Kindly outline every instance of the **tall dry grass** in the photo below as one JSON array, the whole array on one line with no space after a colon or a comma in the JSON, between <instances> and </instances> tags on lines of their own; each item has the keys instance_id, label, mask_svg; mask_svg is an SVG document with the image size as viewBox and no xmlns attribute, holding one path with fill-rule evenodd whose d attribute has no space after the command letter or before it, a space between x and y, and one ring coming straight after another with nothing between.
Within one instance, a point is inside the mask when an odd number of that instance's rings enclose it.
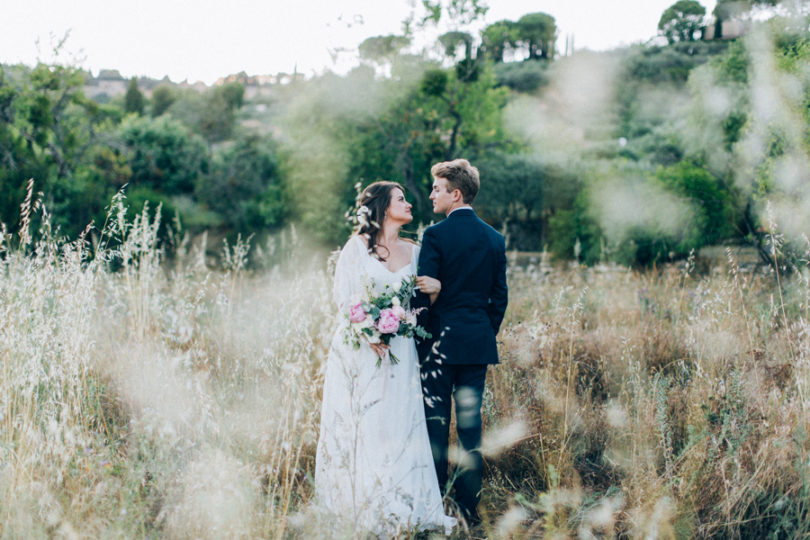
<instances>
[{"instance_id":1,"label":"tall dry grass","mask_svg":"<svg viewBox=\"0 0 810 540\"><path fill-rule=\"evenodd\" d=\"M490 423L516 418L528 426L515 446L489 463L492 521L505 520L519 508L522 520L511 523L514 537L546 537L781 538L804 537L810 534L808 479L807 398L809 335L806 313L810 291L806 268L779 282L771 271L740 269L730 256L728 264L697 276L691 262L644 274L618 268L571 269L567 272L513 269L510 277L513 299L502 336L504 365L492 372Z\"/></svg>"},{"instance_id":2,"label":"tall dry grass","mask_svg":"<svg viewBox=\"0 0 810 540\"><path fill-rule=\"evenodd\" d=\"M331 285L324 254L294 249L297 243L288 232L261 250L271 261L262 272L248 269L246 245L224 246L216 269L208 257L205 241L174 240L173 257L165 257L158 240L158 218L146 211L128 224L121 200L116 200L101 234L71 242L58 242L45 224L39 234L2 235L0 246L0 534L4 538L87 537L250 538L326 537L331 529L307 515L318 425L323 363L332 328ZM806 313L810 290L806 271L778 279L767 271L738 268L734 261L699 275L690 264L641 273L617 267L553 268L543 265L509 266L510 305L500 338L502 364L490 371L484 407L487 471L482 509L486 523L475 535L495 538L798 537L808 534L808 397L810 342ZM29 196L27 216L41 211Z\"/></svg>"},{"instance_id":3,"label":"tall dry grass","mask_svg":"<svg viewBox=\"0 0 810 540\"><path fill-rule=\"evenodd\" d=\"M92 247L86 239L62 244L47 235L33 246L24 235L3 238L0 277L0 365L0 529L3 537L284 537L287 515L307 501L318 422L320 363L332 313L325 264L304 258L257 275L246 272L246 245L224 246L223 269L211 270L204 244L179 243L174 259L166 262L158 245L159 213L153 220L147 210L128 224L121 199L117 200L103 233Z\"/></svg>"}]
</instances>

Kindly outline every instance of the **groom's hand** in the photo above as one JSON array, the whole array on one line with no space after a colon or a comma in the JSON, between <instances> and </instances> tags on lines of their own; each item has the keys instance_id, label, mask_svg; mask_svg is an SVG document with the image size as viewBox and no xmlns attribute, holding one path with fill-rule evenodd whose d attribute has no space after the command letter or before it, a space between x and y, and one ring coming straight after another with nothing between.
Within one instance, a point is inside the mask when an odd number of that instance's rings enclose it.
<instances>
[{"instance_id":1,"label":"groom's hand","mask_svg":"<svg viewBox=\"0 0 810 540\"><path fill-rule=\"evenodd\" d=\"M436 295L440 292L441 288L441 282L437 279L433 278L429 276L423 275L416 278L415 282L420 291L425 294L432 295Z\"/></svg>"},{"instance_id":2,"label":"groom's hand","mask_svg":"<svg viewBox=\"0 0 810 540\"><path fill-rule=\"evenodd\" d=\"M416 277L415 283L421 292L429 296L430 304L434 304L441 289L441 283L439 280L426 275Z\"/></svg>"}]
</instances>

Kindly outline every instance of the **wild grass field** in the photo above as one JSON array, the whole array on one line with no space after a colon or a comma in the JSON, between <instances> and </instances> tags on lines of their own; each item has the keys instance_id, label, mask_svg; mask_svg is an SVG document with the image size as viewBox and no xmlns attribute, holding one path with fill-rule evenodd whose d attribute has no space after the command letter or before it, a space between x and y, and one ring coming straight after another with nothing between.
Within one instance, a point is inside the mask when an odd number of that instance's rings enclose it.
<instances>
[{"instance_id":1,"label":"wild grass field","mask_svg":"<svg viewBox=\"0 0 810 540\"><path fill-rule=\"evenodd\" d=\"M327 254L304 249L291 230L253 251L259 263L248 268L246 243L224 246L217 266L207 256L204 238L191 243L174 237L172 258L158 248L158 222L146 213L127 223L120 205L99 235L58 242L44 224L34 242L26 227L0 242L0 538L328 538L322 523L308 517L318 427L323 364L334 318ZM502 363L490 371L484 405L486 472L482 509L485 520L477 538L796 538L810 535L808 409L810 375L809 274L800 268L785 276L762 268L740 267L731 256L726 264L698 271L693 260L644 272L613 266L550 266L542 261L509 266L510 303L499 339Z\"/></svg>"}]
</instances>

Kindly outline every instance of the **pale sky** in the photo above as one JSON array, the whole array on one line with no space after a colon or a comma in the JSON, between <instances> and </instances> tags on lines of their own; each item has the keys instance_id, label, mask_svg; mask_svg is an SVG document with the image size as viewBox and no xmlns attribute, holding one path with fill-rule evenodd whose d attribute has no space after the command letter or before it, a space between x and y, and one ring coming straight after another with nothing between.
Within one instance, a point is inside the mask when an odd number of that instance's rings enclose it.
<instances>
[{"instance_id":1,"label":"pale sky","mask_svg":"<svg viewBox=\"0 0 810 540\"><path fill-rule=\"evenodd\" d=\"M411 10L408 0L0 0L0 63L22 63L33 65L38 60L53 61L50 44L70 31L60 61L75 63L96 73L103 68L117 69L126 77L144 75L159 79L166 75L176 82L184 80L212 83L221 76L244 71L251 75L298 71L308 76L329 69L342 73L357 63L356 48L366 37L400 32L402 22ZM566 35L573 35L576 48L602 50L647 40L655 35L659 16L674 0L490 0L486 23L504 19L516 20L525 13L543 11L555 17L560 35L558 50L563 51ZM702 0L710 13L717 0ZM342 49L351 50L337 54L337 64L330 53Z\"/></svg>"}]
</instances>

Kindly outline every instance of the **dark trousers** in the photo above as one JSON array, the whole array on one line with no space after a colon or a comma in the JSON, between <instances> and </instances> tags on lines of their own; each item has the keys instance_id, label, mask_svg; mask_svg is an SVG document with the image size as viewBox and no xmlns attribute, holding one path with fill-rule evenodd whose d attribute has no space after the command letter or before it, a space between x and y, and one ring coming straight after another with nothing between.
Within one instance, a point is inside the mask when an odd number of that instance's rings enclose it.
<instances>
[{"instance_id":1,"label":"dark trousers","mask_svg":"<svg viewBox=\"0 0 810 540\"><path fill-rule=\"evenodd\" d=\"M480 450L481 444L481 409L486 377L487 365L438 365L434 360L428 360L422 366L422 382L425 401L425 413L428 433L439 483L443 494L454 488L455 492L454 499L466 519L478 520L477 506L480 499L483 463ZM448 453L451 412L451 397L455 404L458 441L462 450L455 472L451 478L448 472Z\"/></svg>"}]
</instances>

